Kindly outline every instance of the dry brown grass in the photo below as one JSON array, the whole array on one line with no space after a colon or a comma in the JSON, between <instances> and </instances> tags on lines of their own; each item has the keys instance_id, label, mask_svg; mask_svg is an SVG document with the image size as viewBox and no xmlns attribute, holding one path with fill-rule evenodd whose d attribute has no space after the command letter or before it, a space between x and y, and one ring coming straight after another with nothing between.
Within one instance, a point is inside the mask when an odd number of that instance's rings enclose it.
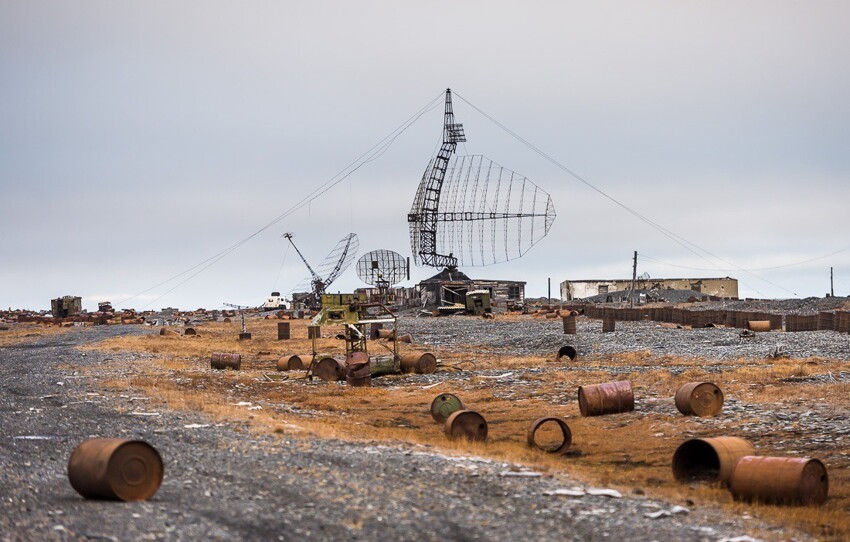
<instances>
[{"instance_id":1,"label":"dry brown grass","mask_svg":"<svg viewBox=\"0 0 850 542\"><path fill-rule=\"evenodd\" d=\"M32 340L33 338L56 334L60 334L68 332L70 328L64 328L33 323L16 323L14 324L0 324L9 328L8 330L0 331L0 347L11 346Z\"/></svg>"},{"instance_id":2,"label":"dry brown grass","mask_svg":"<svg viewBox=\"0 0 850 542\"><path fill-rule=\"evenodd\" d=\"M784 409L805 409L812 400L850 408L850 390L845 382L816 385L784 381L790 377L825 374L847 366L835 360L779 360L723 362L734 367L719 374L706 370L721 362L675 358L652 359L640 352L582 360L581 364L596 371L548 371L538 374L522 374L522 367L558 367L543 358L480 356L474 367L518 370L504 385L496 379L474 376L461 382L447 381L428 389L404 376L384 377L391 387L356 388L301 379L302 373L289 373L290 380L271 382L264 378L281 355L309 353L305 321L291 321L293 340L276 342L276 321L260 321L248 326L256 339L244 342L235 340L240 324L213 324L199 328L200 338L169 336L121 337L93 346L99 349L140 351L156 354L156 360L134 367L136 374L106 384L119 389L141 388L171 408L204 411L217 419L249 423L256 431L364 441L406 442L527 465L546 473L566 472L590 484L612 486L626 493L644 493L689 506L719 506L740 515L745 513L778 524L802 529L822 539L850 539L850 504L849 441L822 449L801 447L800 452L823 459L830 470L830 501L821 508L768 506L734 503L727 491L718 487L682 485L673 481L669 463L674 450L685 438L733 434L737 432L700 424L676 412L671 398L681 383L699 380L716 382L728 396L753 404L782 403ZM574 395L578 385L630 379L639 399L654 397L666 407L605 417L581 418ZM488 421L491 436L484 445L448 441L427 410L434 396L442 392L458 393L467 407L480 411ZM530 422L543 415L567 416L573 435L573 447L567 457L554 457L526 447L525 436ZM243 371L209 372L208 357L212 351L242 352ZM771 455L772 444L782 432L748 437L762 454ZM612 377L604 366L639 366L642 370ZM321 339L321 352L341 353L341 340ZM464 354L438 353L448 366L468 359ZM235 405L242 400L266 405L261 411ZM675 366L686 370L674 377L667 368ZM765 533L765 537L778 539L777 533Z\"/></svg>"}]
</instances>

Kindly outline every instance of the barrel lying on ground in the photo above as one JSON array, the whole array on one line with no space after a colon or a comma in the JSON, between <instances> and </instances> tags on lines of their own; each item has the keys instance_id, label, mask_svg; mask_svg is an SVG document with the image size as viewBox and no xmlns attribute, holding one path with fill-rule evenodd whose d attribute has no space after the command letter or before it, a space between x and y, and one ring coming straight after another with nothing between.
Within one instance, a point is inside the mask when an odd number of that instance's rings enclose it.
<instances>
[{"instance_id":1,"label":"barrel lying on ground","mask_svg":"<svg viewBox=\"0 0 850 542\"><path fill-rule=\"evenodd\" d=\"M221 370L228 369L239 370L241 366L241 354L235 353L219 353L215 352L211 354L211 359L210 363L212 369Z\"/></svg>"},{"instance_id":2,"label":"barrel lying on ground","mask_svg":"<svg viewBox=\"0 0 850 542\"><path fill-rule=\"evenodd\" d=\"M462 401L455 395L448 393L443 393L434 398L430 407L430 412L433 419L439 423L444 423L452 413L465 409L464 408Z\"/></svg>"},{"instance_id":3,"label":"barrel lying on ground","mask_svg":"<svg viewBox=\"0 0 850 542\"><path fill-rule=\"evenodd\" d=\"M634 410L634 397L631 385L629 381L614 382L578 387L578 394L579 408L582 416L594 416L626 412Z\"/></svg>"},{"instance_id":4,"label":"barrel lying on ground","mask_svg":"<svg viewBox=\"0 0 850 542\"><path fill-rule=\"evenodd\" d=\"M322 380L327 381L337 381L345 379L345 363L330 356L325 356L320 358L319 358L314 367L313 374Z\"/></svg>"},{"instance_id":5,"label":"barrel lying on ground","mask_svg":"<svg viewBox=\"0 0 850 542\"><path fill-rule=\"evenodd\" d=\"M444 430L447 437L452 440L463 438L473 441L482 441L486 440L488 432L488 426L486 420L477 412L469 410L460 410L451 414L446 421Z\"/></svg>"},{"instance_id":6,"label":"barrel lying on ground","mask_svg":"<svg viewBox=\"0 0 850 542\"><path fill-rule=\"evenodd\" d=\"M565 345L559 349L556 359L560 362L565 360L562 358L567 358L572 361L576 359L577 355L577 351L576 348L570 345Z\"/></svg>"},{"instance_id":7,"label":"barrel lying on ground","mask_svg":"<svg viewBox=\"0 0 850 542\"><path fill-rule=\"evenodd\" d=\"M68 477L71 484L77 492L85 498L130 501L147 500L156 493L162 481L164 471L162 459L157 451L151 446L143 441L118 439L92 439L83 442L76 447L70 457L68 465Z\"/></svg>"},{"instance_id":8,"label":"barrel lying on ground","mask_svg":"<svg viewBox=\"0 0 850 542\"><path fill-rule=\"evenodd\" d=\"M702 417L717 416L721 411L723 406L724 398L723 394L719 387L712 383L706 382L691 382L683 385L678 389L675 395L675 403L678 410L685 415L694 415Z\"/></svg>"},{"instance_id":9,"label":"barrel lying on ground","mask_svg":"<svg viewBox=\"0 0 850 542\"><path fill-rule=\"evenodd\" d=\"M437 364L435 356L431 353L409 353L402 356L400 361L401 371L404 373L431 374L435 372Z\"/></svg>"},{"instance_id":10,"label":"barrel lying on ground","mask_svg":"<svg viewBox=\"0 0 850 542\"><path fill-rule=\"evenodd\" d=\"M749 320L747 323L747 327L750 331L759 332L767 332L771 330L771 324L769 320Z\"/></svg>"},{"instance_id":11,"label":"barrel lying on ground","mask_svg":"<svg viewBox=\"0 0 850 542\"><path fill-rule=\"evenodd\" d=\"M736 437L716 437L714 438L692 439L680 445L675 452L672 459L672 467L674 478L679 481L696 481L719 482L723 485L727 485L735 465L740 458L754 454L755 450L752 444L747 440Z\"/></svg>"},{"instance_id":12,"label":"barrel lying on ground","mask_svg":"<svg viewBox=\"0 0 850 542\"><path fill-rule=\"evenodd\" d=\"M531 425L527 433L527 443L529 447L533 447L552 454L563 455L568 451L571 445L571 431L565 419L553 416L538 418ZM539 433L548 432L546 427L555 425L560 432L560 438L556 439L554 444L547 443Z\"/></svg>"},{"instance_id":13,"label":"barrel lying on ground","mask_svg":"<svg viewBox=\"0 0 850 542\"><path fill-rule=\"evenodd\" d=\"M279 359L276 365L277 370L280 371L305 370L309 368L310 360L310 356L304 356L292 355L290 356L285 356Z\"/></svg>"},{"instance_id":14,"label":"barrel lying on ground","mask_svg":"<svg viewBox=\"0 0 850 542\"><path fill-rule=\"evenodd\" d=\"M733 469L729 483L729 488L735 500L756 501L767 503L801 505L822 505L828 498L828 476L826 468L819 459L754 456L745 456L738 461Z\"/></svg>"}]
</instances>

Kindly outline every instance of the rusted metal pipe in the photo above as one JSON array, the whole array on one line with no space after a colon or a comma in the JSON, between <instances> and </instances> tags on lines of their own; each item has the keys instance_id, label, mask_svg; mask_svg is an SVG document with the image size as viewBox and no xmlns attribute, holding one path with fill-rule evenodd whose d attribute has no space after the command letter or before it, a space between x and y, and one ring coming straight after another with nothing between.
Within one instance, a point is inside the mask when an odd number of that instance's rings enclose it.
<instances>
[{"instance_id":1,"label":"rusted metal pipe","mask_svg":"<svg viewBox=\"0 0 850 542\"><path fill-rule=\"evenodd\" d=\"M462 401L455 395L448 393L443 393L434 398L431 404L430 409L431 415L434 420L439 423L445 423L449 416L453 413L464 409Z\"/></svg>"},{"instance_id":2,"label":"rusted metal pipe","mask_svg":"<svg viewBox=\"0 0 850 542\"><path fill-rule=\"evenodd\" d=\"M313 374L322 380L327 381L337 381L345 379L345 366L344 362L329 356L325 356L320 358L315 364Z\"/></svg>"},{"instance_id":3,"label":"rusted metal pipe","mask_svg":"<svg viewBox=\"0 0 850 542\"><path fill-rule=\"evenodd\" d=\"M693 480L713 482L719 482L723 485L728 485L733 469L740 458L754 454L755 450L752 444L747 440L736 437L716 437L714 438L692 439L680 445L675 452L672 459L672 467L674 478L679 481L689 481Z\"/></svg>"},{"instance_id":4,"label":"rusted metal pipe","mask_svg":"<svg viewBox=\"0 0 850 542\"><path fill-rule=\"evenodd\" d=\"M460 410L451 414L446 420L444 430L447 437L452 440L462 438L473 441L482 441L486 440L488 432L488 426L486 421L483 416L474 411L468 410Z\"/></svg>"},{"instance_id":5,"label":"rusted metal pipe","mask_svg":"<svg viewBox=\"0 0 850 542\"><path fill-rule=\"evenodd\" d=\"M578 387L578 398L580 411L582 416L594 416L626 412L634 410L634 394L629 380Z\"/></svg>"},{"instance_id":6,"label":"rusted metal pipe","mask_svg":"<svg viewBox=\"0 0 850 542\"><path fill-rule=\"evenodd\" d=\"M400 361L401 371L404 373L429 374L433 374L436 370L437 363L436 358L432 353L427 352L425 353L408 353L402 356Z\"/></svg>"},{"instance_id":7,"label":"rusted metal pipe","mask_svg":"<svg viewBox=\"0 0 850 542\"><path fill-rule=\"evenodd\" d=\"M694 415L702 417L716 416L720 413L723 407L724 397L720 388L713 383L705 382L691 382L683 385L678 389L675 395L675 403L678 410L685 415Z\"/></svg>"},{"instance_id":8,"label":"rusted metal pipe","mask_svg":"<svg viewBox=\"0 0 850 542\"><path fill-rule=\"evenodd\" d=\"M781 504L804 505L822 505L828 498L828 475L825 465L818 459L756 456L744 456L735 464L729 483L729 488L735 500L752 501Z\"/></svg>"},{"instance_id":9,"label":"rusted metal pipe","mask_svg":"<svg viewBox=\"0 0 850 542\"><path fill-rule=\"evenodd\" d=\"M285 356L279 359L276 366L278 371L306 370L309 366L310 360L308 356L303 357L296 355L292 355L290 356Z\"/></svg>"},{"instance_id":10,"label":"rusted metal pipe","mask_svg":"<svg viewBox=\"0 0 850 542\"><path fill-rule=\"evenodd\" d=\"M571 361L576 359L577 355L577 351L574 346L569 345L565 345L558 350L557 357L557 361L563 361L562 358L566 357Z\"/></svg>"},{"instance_id":11,"label":"rusted metal pipe","mask_svg":"<svg viewBox=\"0 0 850 542\"><path fill-rule=\"evenodd\" d=\"M163 463L160 455L153 447L143 441L119 439L91 439L80 443L71 454L68 465L68 477L71 484L78 493L87 499L103 499L127 501L145 501L155 494L161 484L164 471Z\"/></svg>"},{"instance_id":12,"label":"rusted metal pipe","mask_svg":"<svg viewBox=\"0 0 850 542\"><path fill-rule=\"evenodd\" d=\"M565 419L560 417L551 416L540 418L534 421L531 425L527 433L527 443L529 447L536 448L551 454L562 455L568 451L571 445L571 431ZM560 430L562 435L560 444L548 446L537 441L537 432L545 425L555 423Z\"/></svg>"},{"instance_id":13,"label":"rusted metal pipe","mask_svg":"<svg viewBox=\"0 0 850 542\"><path fill-rule=\"evenodd\" d=\"M211 354L211 359L210 363L212 369L221 370L228 369L239 370L241 366L241 354L235 353L219 353L215 352Z\"/></svg>"}]
</instances>

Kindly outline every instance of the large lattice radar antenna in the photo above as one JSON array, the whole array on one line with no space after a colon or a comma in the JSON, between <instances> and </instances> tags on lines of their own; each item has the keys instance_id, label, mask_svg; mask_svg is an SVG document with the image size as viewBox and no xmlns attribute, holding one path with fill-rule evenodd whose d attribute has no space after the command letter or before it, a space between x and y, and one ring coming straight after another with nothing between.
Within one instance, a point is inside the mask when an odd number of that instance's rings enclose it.
<instances>
[{"instance_id":1,"label":"large lattice radar antenna","mask_svg":"<svg viewBox=\"0 0 850 542\"><path fill-rule=\"evenodd\" d=\"M305 280L302 284L309 283L314 299L314 303L318 303L322 295L326 290L353 262L359 248L359 239L355 233L350 233L340 240L334 248L315 269L311 266L293 241L293 234L286 233L282 236L289 240L311 274L310 278Z\"/></svg>"},{"instance_id":2,"label":"large lattice radar antenna","mask_svg":"<svg viewBox=\"0 0 850 542\"><path fill-rule=\"evenodd\" d=\"M386 303L388 290L392 286L405 280L409 280L409 260L392 250L380 249L366 253L357 262L356 269L358 277L367 284L375 286L379 291L382 303Z\"/></svg>"},{"instance_id":3,"label":"large lattice radar antenna","mask_svg":"<svg viewBox=\"0 0 850 542\"><path fill-rule=\"evenodd\" d=\"M556 215L551 197L526 177L504 167L481 155L460 156L455 154L457 143L467 141L462 125L455 123L450 92L447 88L442 144L438 153L425 170L408 216L412 254L416 264L433 267L484 266L519 258L549 233Z\"/></svg>"}]
</instances>

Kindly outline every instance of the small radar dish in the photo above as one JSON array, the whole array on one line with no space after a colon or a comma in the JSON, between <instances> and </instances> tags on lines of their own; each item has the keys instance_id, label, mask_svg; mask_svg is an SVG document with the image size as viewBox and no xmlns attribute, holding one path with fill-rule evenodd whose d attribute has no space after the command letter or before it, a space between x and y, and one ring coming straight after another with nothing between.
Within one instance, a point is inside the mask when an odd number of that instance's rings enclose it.
<instances>
[{"instance_id":1,"label":"small radar dish","mask_svg":"<svg viewBox=\"0 0 850 542\"><path fill-rule=\"evenodd\" d=\"M377 287L381 297L381 303L385 303L388 288L409 278L409 263L407 259L392 250L381 249L372 251L362 256L357 262L356 269L358 277L364 282Z\"/></svg>"}]
</instances>

